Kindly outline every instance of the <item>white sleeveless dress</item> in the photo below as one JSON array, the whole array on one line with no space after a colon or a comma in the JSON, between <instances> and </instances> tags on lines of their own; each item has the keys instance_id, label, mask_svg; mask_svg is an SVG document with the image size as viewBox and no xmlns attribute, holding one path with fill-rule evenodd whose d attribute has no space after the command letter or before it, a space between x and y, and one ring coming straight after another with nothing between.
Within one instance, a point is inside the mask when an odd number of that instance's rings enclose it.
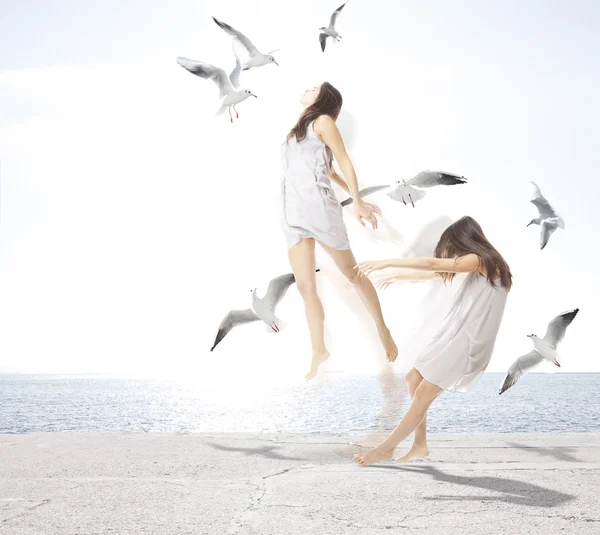
<instances>
[{"instance_id":1,"label":"white sleeveless dress","mask_svg":"<svg viewBox=\"0 0 600 535\"><path fill-rule=\"evenodd\" d=\"M308 124L306 138L300 142L293 138L283 143L280 150L283 170L281 185L281 221L288 249L297 243L301 238L313 238L335 249L350 249L346 228L343 219L342 207L336 197L329 178L329 150L313 130L313 120Z\"/></svg>"},{"instance_id":2,"label":"white sleeveless dress","mask_svg":"<svg viewBox=\"0 0 600 535\"><path fill-rule=\"evenodd\" d=\"M468 392L484 372L490 361L505 307L508 291L500 285L499 279L494 288L482 274L473 272L468 274L454 298L449 312L444 319L429 344L417 356L414 366L425 379L447 391L460 392Z\"/></svg>"}]
</instances>

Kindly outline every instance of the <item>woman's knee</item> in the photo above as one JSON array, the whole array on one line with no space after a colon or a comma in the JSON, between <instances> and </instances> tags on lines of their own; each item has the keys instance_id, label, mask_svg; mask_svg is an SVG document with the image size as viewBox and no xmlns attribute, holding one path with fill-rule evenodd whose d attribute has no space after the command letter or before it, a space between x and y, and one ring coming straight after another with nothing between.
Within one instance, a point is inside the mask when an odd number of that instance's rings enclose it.
<instances>
[{"instance_id":1,"label":"woman's knee","mask_svg":"<svg viewBox=\"0 0 600 535\"><path fill-rule=\"evenodd\" d=\"M421 381L415 392L414 397L414 401L420 403L426 404L430 404L443 390L439 387L425 380L421 380Z\"/></svg>"},{"instance_id":2,"label":"woman's knee","mask_svg":"<svg viewBox=\"0 0 600 535\"><path fill-rule=\"evenodd\" d=\"M346 268L342 269L342 273L351 284L354 285L358 284L360 281L360 276L358 270L353 268Z\"/></svg>"},{"instance_id":3,"label":"woman's knee","mask_svg":"<svg viewBox=\"0 0 600 535\"><path fill-rule=\"evenodd\" d=\"M421 374L414 368L412 368L406 375L405 379L408 385L413 387L415 388L422 382L423 378Z\"/></svg>"},{"instance_id":4,"label":"woman's knee","mask_svg":"<svg viewBox=\"0 0 600 535\"><path fill-rule=\"evenodd\" d=\"M298 290L300 294L304 300L309 300L314 299L318 297L317 292L316 284L312 281L305 281L297 280L296 284Z\"/></svg>"}]
</instances>

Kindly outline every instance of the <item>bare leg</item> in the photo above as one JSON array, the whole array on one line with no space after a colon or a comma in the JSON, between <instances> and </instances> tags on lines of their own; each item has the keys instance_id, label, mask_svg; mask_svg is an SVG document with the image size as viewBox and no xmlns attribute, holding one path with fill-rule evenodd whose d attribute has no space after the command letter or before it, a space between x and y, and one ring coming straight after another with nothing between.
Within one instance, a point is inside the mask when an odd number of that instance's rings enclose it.
<instances>
[{"instance_id":1,"label":"bare leg","mask_svg":"<svg viewBox=\"0 0 600 535\"><path fill-rule=\"evenodd\" d=\"M235 104L233 107L233 111L234 110L236 114L236 118L239 118L239 115L235 107Z\"/></svg>"},{"instance_id":2,"label":"bare leg","mask_svg":"<svg viewBox=\"0 0 600 535\"><path fill-rule=\"evenodd\" d=\"M354 286L361 300L373 318L376 324L380 339L384 347L386 357L389 362L394 362L398 354L398 349L384 320L379 299L376 291L370 280L366 277L359 277L357 268L355 269L357 262L351 250L344 250L334 249L320 242L319 242L332 258L340 270Z\"/></svg>"},{"instance_id":3,"label":"bare leg","mask_svg":"<svg viewBox=\"0 0 600 535\"><path fill-rule=\"evenodd\" d=\"M228 108L228 109L230 117L230 122L233 123L233 120L231 112L231 107Z\"/></svg>"},{"instance_id":4,"label":"bare leg","mask_svg":"<svg viewBox=\"0 0 600 535\"><path fill-rule=\"evenodd\" d=\"M395 447L415 430L423 420L432 402L443 390L437 386L423 379L417 388L411 404L406 414L393 432L378 446L370 451L366 454L356 454L353 459L358 463L364 466L383 460L388 460L392 458Z\"/></svg>"},{"instance_id":5,"label":"bare leg","mask_svg":"<svg viewBox=\"0 0 600 535\"><path fill-rule=\"evenodd\" d=\"M296 285L303 299L310 334L312 349L312 356L311 367L305 378L308 380L317 375L319 367L329 356L324 340L324 310L320 299L317 293L315 269L315 243L313 238L301 240L288 250L289 260L296 279Z\"/></svg>"},{"instance_id":6,"label":"bare leg","mask_svg":"<svg viewBox=\"0 0 600 535\"><path fill-rule=\"evenodd\" d=\"M415 435L413 444L409 452L403 456L396 459L399 462L406 463L418 458L422 458L429 455L429 450L426 438L426 420L427 416L425 416L422 421L415 430ZM423 380L422 375L413 367L406 375L407 386L412 400L415 394L416 390Z\"/></svg>"}]
</instances>

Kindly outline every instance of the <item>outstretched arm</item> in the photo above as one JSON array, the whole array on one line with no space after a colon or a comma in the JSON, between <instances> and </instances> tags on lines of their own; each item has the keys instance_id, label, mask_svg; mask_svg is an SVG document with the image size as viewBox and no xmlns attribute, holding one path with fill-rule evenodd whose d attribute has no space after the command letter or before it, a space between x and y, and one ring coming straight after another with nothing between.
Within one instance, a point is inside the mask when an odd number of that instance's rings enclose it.
<instances>
[{"instance_id":1,"label":"outstretched arm","mask_svg":"<svg viewBox=\"0 0 600 535\"><path fill-rule=\"evenodd\" d=\"M412 282L432 280L440 276L439 272L419 270L405 270L398 274L378 279L374 284L375 288L382 290L395 283L402 282Z\"/></svg>"},{"instance_id":2,"label":"outstretched arm","mask_svg":"<svg viewBox=\"0 0 600 535\"><path fill-rule=\"evenodd\" d=\"M357 265L360 274L367 276L375 271L390 267L409 268L420 270L439 272L473 272L478 271L480 265L478 256L474 254L468 254L457 258L441 258L427 257L407 258L372 261L362 262Z\"/></svg>"}]
</instances>

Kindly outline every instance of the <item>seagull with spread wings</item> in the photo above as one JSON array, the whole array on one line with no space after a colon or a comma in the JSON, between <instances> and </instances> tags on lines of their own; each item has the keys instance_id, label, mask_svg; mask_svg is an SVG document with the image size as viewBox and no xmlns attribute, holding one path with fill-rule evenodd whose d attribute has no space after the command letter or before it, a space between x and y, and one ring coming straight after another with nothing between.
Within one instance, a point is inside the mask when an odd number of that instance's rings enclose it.
<instances>
[{"instance_id":1,"label":"seagull with spread wings","mask_svg":"<svg viewBox=\"0 0 600 535\"><path fill-rule=\"evenodd\" d=\"M231 310L223 319L219 327L214 343L210 350L211 352L234 327L248 323L261 320L265 323L272 332L279 332L283 322L275 316L275 310L279 302L282 300L290 286L295 283L295 277L293 273L289 273L277 277L271 280L266 293L263 298L259 298L256 294L256 288L251 291L252 297L252 302L251 307L243 310ZM316 269L317 273L321 269Z\"/></svg>"},{"instance_id":2,"label":"seagull with spread wings","mask_svg":"<svg viewBox=\"0 0 600 535\"><path fill-rule=\"evenodd\" d=\"M251 96L256 97L251 91L239 88L239 79L241 68L241 64L240 60L236 55L236 65L232 72L228 76L223 69L207 63L193 60L182 57L177 58L177 63L193 74L202 78L212 80L218 87L221 100L221 106L215 115L219 115L229 108L230 121L233 122L233 118L231 112L232 107L235 112L238 119L239 115L234 106L245 100Z\"/></svg>"},{"instance_id":3,"label":"seagull with spread wings","mask_svg":"<svg viewBox=\"0 0 600 535\"><path fill-rule=\"evenodd\" d=\"M533 341L534 349L525 355L518 358L509 369L499 390L500 395L514 385L521 377L544 361L548 361L559 367L560 365L556 349L559 343L563 340L567 328L578 313L580 309L576 309L565 312L557 316L549 323L545 336L541 339L534 334L527 335Z\"/></svg>"},{"instance_id":4,"label":"seagull with spread wings","mask_svg":"<svg viewBox=\"0 0 600 535\"><path fill-rule=\"evenodd\" d=\"M278 50L273 50L266 54L261 53L252 42L252 41L239 31L222 21L214 17L212 17L217 25L233 38L234 43L240 45L245 50L249 57L249 58L244 64L243 69L247 70L254 67L258 67L272 63L278 65L278 64L272 54Z\"/></svg>"},{"instance_id":5,"label":"seagull with spread wings","mask_svg":"<svg viewBox=\"0 0 600 535\"><path fill-rule=\"evenodd\" d=\"M319 37L319 41L323 52L325 51L326 43L327 38L330 37L339 42L341 40L341 36L339 34L335 29L335 25L337 18L344 7L347 3L347 1L336 9L333 13L330 18L330 22L328 27L323 27L319 28L320 32Z\"/></svg>"},{"instance_id":6,"label":"seagull with spread wings","mask_svg":"<svg viewBox=\"0 0 600 535\"><path fill-rule=\"evenodd\" d=\"M409 180L401 180L397 181L392 185L379 185L367 187L358 192L361 198L377 192L387 190L386 194L394 200L402 202L406 205L410 203L414 207L415 202L423 198L426 194L425 188L430 188L435 186L463 184L467 182L466 177L439 171L427 170L419 173ZM354 200L350 197L341 202L342 206L350 205Z\"/></svg>"}]
</instances>

